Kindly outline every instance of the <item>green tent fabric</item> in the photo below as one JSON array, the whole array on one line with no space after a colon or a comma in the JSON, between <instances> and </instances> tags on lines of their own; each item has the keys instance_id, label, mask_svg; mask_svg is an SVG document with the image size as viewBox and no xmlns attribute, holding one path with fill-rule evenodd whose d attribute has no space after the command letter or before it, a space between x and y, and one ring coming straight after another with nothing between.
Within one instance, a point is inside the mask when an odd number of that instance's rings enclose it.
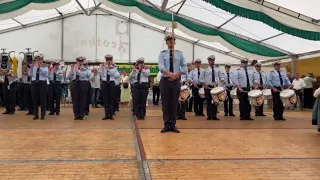
<instances>
[{"instance_id":1,"label":"green tent fabric","mask_svg":"<svg viewBox=\"0 0 320 180\"><path fill-rule=\"evenodd\" d=\"M270 57L277 57L286 56L286 54L253 42L231 35L213 28L198 24L184 18L178 16L173 17L177 23L178 22L185 27L195 32L211 36L219 36L229 43L238 48L242 50L253 54ZM152 7L136 1L134 0L108 0L111 2L118 5L136 7L142 11L150 16L160 20L167 21L171 21L173 16L169 13L160 11Z\"/></svg>"},{"instance_id":2,"label":"green tent fabric","mask_svg":"<svg viewBox=\"0 0 320 180\"><path fill-rule=\"evenodd\" d=\"M59 1L60 0L14 0L12 1L8 1L10 2L0 4L0 14L8 13L14 11L15 11L24 7L30 4L31 3L51 3Z\"/></svg>"},{"instance_id":3,"label":"green tent fabric","mask_svg":"<svg viewBox=\"0 0 320 180\"><path fill-rule=\"evenodd\" d=\"M293 28L283 24L279 22L267 15L262 12L244 8L230 3L223 0L202 0L206 2L207 2L216 7L233 14L253 20L259 21L268 25L278 30L294 36L309 40L320 41L320 33L318 32L309 31Z\"/></svg>"}]
</instances>

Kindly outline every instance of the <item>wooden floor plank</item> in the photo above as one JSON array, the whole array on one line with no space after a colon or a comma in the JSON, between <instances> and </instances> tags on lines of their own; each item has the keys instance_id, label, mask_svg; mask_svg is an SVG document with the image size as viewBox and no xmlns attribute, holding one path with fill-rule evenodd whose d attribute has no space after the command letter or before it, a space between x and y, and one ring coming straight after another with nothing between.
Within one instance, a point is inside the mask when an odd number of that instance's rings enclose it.
<instances>
[{"instance_id":1,"label":"wooden floor plank","mask_svg":"<svg viewBox=\"0 0 320 180\"><path fill-rule=\"evenodd\" d=\"M0 179L3 180L24 180L28 179L37 180L107 180L111 179L116 180L139 180L137 164L133 162L125 162L121 163L117 162L118 163L68 163L40 164L0 164Z\"/></svg>"},{"instance_id":2,"label":"wooden floor plank","mask_svg":"<svg viewBox=\"0 0 320 180\"><path fill-rule=\"evenodd\" d=\"M140 130L142 140L145 150L147 159L215 159L250 158L320 158L320 142L319 144L320 135L313 130L275 130L265 129L261 130L247 129L215 129L209 130L205 129L197 130L184 129L180 134L170 133L161 134L158 130Z\"/></svg>"},{"instance_id":3,"label":"wooden floor plank","mask_svg":"<svg viewBox=\"0 0 320 180\"><path fill-rule=\"evenodd\" d=\"M267 160L263 161L172 161L152 162L148 162L153 180L173 179L194 180L205 180L209 179L216 180L291 180L319 180L320 176L319 172L320 166L320 160Z\"/></svg>"},{"instance_id":4,"label":"wooden floor plank","mask_svg":"<svg viewBox=\"0 0 320 180\"><path fill-rule=\"evenodd\" d=\"M110 159L136 159L133 138L133 134L132 130L108 130L62 130L64 131L56 130L0 130L0 160L96 160L103 159L101 160Z\"/></svg>"}]
</instances>

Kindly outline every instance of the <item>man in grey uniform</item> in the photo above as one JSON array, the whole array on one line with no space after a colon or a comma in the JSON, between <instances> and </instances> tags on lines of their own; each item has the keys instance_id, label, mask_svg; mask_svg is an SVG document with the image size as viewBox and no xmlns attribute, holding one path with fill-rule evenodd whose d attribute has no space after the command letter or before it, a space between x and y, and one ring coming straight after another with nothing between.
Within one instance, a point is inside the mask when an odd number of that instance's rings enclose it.
<instances>
[{"instance_id":1,"label":"man in grey uniform","mask_svg":"<svg viewBox=\"0 0 320 180\"><path fill-rule=\"evenodd\" d=\"M135 114L138 120L143 120L145 119L146 111L146 102L148 93L149 83L148 85L148 80L150 75L150 71L148 67L144 65L144 58L139 58L136 62L137 67L133 69L133 70L132 74L131 72L129 78L133 80L135 90L134 93L135 100L134 101L135 110Z\"/></svg>"},{"instance_id":2,"label":"man in grey uniform","mask_svg":"<svg viewBox=\"0 0 320 180\"><path fill-rule=\"evenodd\" d=\"M84 61L84 67L85 67L87 71L90 75L89 77L85 77L85 82L87 86L88 90L86 96L87 96L86 100L85 111L85 115L89 115L90 110L91 94L91 86L90 79L92 72L89 68L88 62L86 61Z\"/></svg>"},{"instance_id":3,"label":"man in grey uniform","mask_svg":"<svg viewBox=\"0 0 320 180\"><path fill-rule=\"evenodd\" d=\"M263 90L266 85L267 81L267 76L265 72L261 70L261 64L262 63L258 62L255 64L256 72L254 72L254 77L253 75L254 80L254 84L256 89L258 89ZM255 107L255 116L267 116L264 113L264 103L261 104L263 105Z\"/></svg>"},{"instance_id":4,"label":"man in grey uniform","mask_svg":"<svg viewBox=\"0 0 320 180\"><path fill-rule=\"evenodd\" d=\"M226 64L225 67L225 73L222 73L224 80L224 85L227 89L227 94L228 98L224 103L224 109L225 115L223 116L236 116L233 113L233 99L230 93L234 86L233 85L234 72L230 72L231 66L230 64Z\"/></svg>"},{"instance_id":5,"label":"man in grey uniform","mask_svg":"<svg viewBox=\"0 0 320 180\"><path fill-rule=\"evenodd\" d=\"M269 75L268 82L269 87L272 89L273 103L273 114L274 120L285 120L283 117L284 108L283 103L280 97L280 92L291 85L291 83L289 79L284 71L280 70L281 66L280 67L281 63L278 61L274 63L274 70L271 71Z\"/></svg>"},{"instance_id":6,"label":"man in grey uniform","mask_svg":"<svg viewBox=\"0 0 320 180\"><path fill-rule=\"evenodd\" d=\"M49 77L48 75L49 81L50 83L48 88L49 104L49 108L50 112L49 115L54 115L55 112L57 116L58 115L60 114L60 102L62 86L61 84L63 77L63 71L60 67L59 69L59 64L58 62L54 62L53 65L53 67L49 69Z\"/></svg>"},{"instance_id":7,"label":"man in grey uniform","mask_svg":"<svg viewBox=\"0 0 320 180\"><path fill-rule=\"evenodd\" d=\"M253 77L254 71L250 68L248 68L248 61L248 59L241 60L241 68L240 68L235 72L233 81L235 86L237 87L237 95L240 102L239 104L240 114L240 120L253 120L250 115L251 111L251 106L249 102L248 95L248 93L253 85Z\"/></svg>"},{"instance_id":8,"label":"man in grey uniform","mask_svg":"<svg viewBox=\"0 0 320 180\"><path fill-rule=\"evenodd\" d=\"M115 88L114 107L115 107L114 109L114 113L115 115L115 111L119 111L120 91L121 91L120 88L120 74L118 70L115 75L115 80L114 78L115 84Z\"/></svg>"},{"instance_id":9,"label":"man in grey uniform","mask_svg":"<svg viewBox=\"0 0 320 180\"><path fill-rule=\"evenodd\" d=\"M214 55L210 55L207 59L209 64L209 67L205 69L203 74L200 78L200 82L203 84L205 91L205 96L207 108L207 120L219 120L217 117L217 105L214 103L212 103L212 97L210 92L211 90L212 89L219 86L219 84L224 82L223 79L222 74L219 68L217 67L215 67L215 57Z\"/></svg>"},{"instance_id":10,"label":"man in grey uniform","mask_svg":"<svg viewBox=\"0 0 320 180\"><path fill-rule=\"evenodd\" d=\"M16 100L17 82L17 78L13 73L11 69L6 76L3 78L5 78L3 86L4 102L6 110L5 111L3 114L14 114L15 112Z\"/></svg>"},{"instance_id":11,"label":"man in grey uniform","mask_svg":"<svg viewBox=\"0 0 320 180\"><path fill-rule=\"evenodd\" d=\"M179 94L180 92L180 76L187 73L187 64L182 52L177 50L173 51L175 43L175 39L172 35L168 35L164 38L169 49L164 50L160 53L158 62L158 66L163 76L160 82L160 89L162 101L162 109L163 113L164 127L161 131L163 133L170 131L180 133L180 132L176 127L176 114Z\"/></svg>"},{"instance_id":12,"label":"man in grey uniform","mask_svg":"<svg viewBox=\"0 0 320 180\"><path fill-rule=\"evenodd\" d=\"M104 107L105 117L101 120L109 120L107 119L113 120L114 109L115 89L115 80L117 73L117 68L113 62L113 55L109 54L105 56L105 58L106 62L102 65L100 65L99 74L102 80L101 89Z\"/></svg>"},{"instance_id":13,"label":"man in grey uniform","mask_svg":"<svg viewBox=\"0 0 320 180\"><path fill-rule=\"evenodd\" d=\"M28 75L29 70L30 72L30 67L29 69L28 67L26 72L23 72L22 76L22 80L24 84L24 102L25 100L24 104L27 106L28 112L26 115L33 115L33 106L31 92L31 79Z\"/></svg>"}]
</instances>

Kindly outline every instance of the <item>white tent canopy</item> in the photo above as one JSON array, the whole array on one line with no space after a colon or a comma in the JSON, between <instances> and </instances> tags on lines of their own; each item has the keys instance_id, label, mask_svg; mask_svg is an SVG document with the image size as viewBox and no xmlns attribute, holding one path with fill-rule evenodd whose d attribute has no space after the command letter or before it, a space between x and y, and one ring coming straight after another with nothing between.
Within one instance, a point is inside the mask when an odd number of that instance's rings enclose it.
<instances>
[{"instance_id":1,"label":"white tent canopy","mask_svg":"<svg viewBox=\"0 0 320 180\"><path fill-rule=\"evenodd\" d=\"M114 33L109 36L121 36L117 40L119 44L124 39L123 35L118 35L121 29L129 28L131 33L126 37L129 44L127 51L130 51L127 57L119 57L121 62L133 61L136 56L142 56L146 53L157 55L161 49L165 48L163 40L164 33L170 31L169 26L153 20L146 16L141 12L138 13L126 11L125 7L120 9L117 4L110 6L110 2L106 0L101 0L102 4L93 16L89 16L81 15L81 6L74 0L69 3L58 8L46 10L31 10L19 16L13 18L0 21L0 47L4 47L11 50L22 51L27 47L42 51L45 55L51 59L63 59L70 62L74 57L83 53L88 53L88 57L95 60L100 59L102 54L109 50L107 47L100 49L97 45L89 52L88 48L76 47L75 44L67 44L78 39L86 39L95 38L95 40L101 40L106 33ZM169 9L179 15L201 23L238 36L288 54L301 54L320 50L320 41L313 41L304 39L287 34L277 30L261 22L240 17L229 13L201 0L169 0L166 7L174 6ZM220 38L209 38L191 32L182 26L178 26L178 28L175 32L179 36L177 45L187 55L191 62L193 58L200 58L205 59L207 54L214 54L221 58L220 63L238 63L240 59L246 57L253 58L257 58L262 61L274 58L250 54L230 45ZM313 8L320 4L318 0L309 0L308 3L303 3L297 0L290 0L291 4L284 0L266 0L265 2L272 3L276 6L280 6L290 9L290 13L296 12L312 19L320 19L320 14ZM92 10L99 2L98 0L79 0L83 8ZM161 7L163 0L138 0L151 6ZM234 0L233 3L244 6L249 7L245 0ZM109 28L106 27L114 27L121 28L113 32L101 31ZM265 6L259 5L249 4L251 8L259 7L263 11ZM116 19L113 23L105 20L105 17ZM119 26L119 22L127 22L129 26ZM66 53L71 51L74 51L71 56ZM313 27L317 28L317 25L308 23ZM141 26L149 30L140 30ZM137 49L146 48L142 52ZM137 52L141 54L134 56L133 54ZM113 16L105 16L108 14L113 14ZM117 11L113 9L122 10L124 11ZM300 20L304 23L308 22Z\"/></svg>"}]
</instances>

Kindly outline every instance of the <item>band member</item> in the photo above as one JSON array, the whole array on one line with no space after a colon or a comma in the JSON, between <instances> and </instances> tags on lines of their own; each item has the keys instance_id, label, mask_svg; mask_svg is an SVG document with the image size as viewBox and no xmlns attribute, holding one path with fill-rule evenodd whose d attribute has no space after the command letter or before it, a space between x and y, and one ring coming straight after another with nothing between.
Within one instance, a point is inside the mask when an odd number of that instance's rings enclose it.
<instances>
[{"instance_id":1,"label":"band member","mask_svg":"<svg viewBox=\"0 0 320 180\"><path fill-rule=\"evenodd\" d=\"M222 74L219 68L215 67L215 57L214 55L210 55L207 59L209 64L209 67L205 69L203 74L204 75L200 76L200 80L203 84L205 91L205 96L207 107L207 120L219 120L217 117L217 105L214 103L212 103L212 97L210 91L215 87L219 86L219 83L223 83L223 79Z\"/></svg>"},{"instance_id":2,"label":"band member","mask_svg":"<svg viewBox=\"0 0 320 180\"><path fill-rule=\"evenodd\" d=\"M231 66L230 64L226 64L225 67L225 73L222 73L224 81L224 86L226 87L227 91L226 90L228 98L224 103L224 109L225 115L223 116L236 116L233 113L233 99L230 93L234 86L233 87L233 82L232 82L234 77L234 73L232 72L230 72Z\"/></svg>"},{"instance_id":3,"label":"band member","mask_svg":"<svg viewBox=\"0 0 320 180\"><path fill-rule=\"evenodd\" d=\"M60 67L59 69L59 63L57 62L55 62L51 65L53 66L49 68L49 81L50 83L48 88L49 102L49 108L50 112L49 115L54 115L55 112L57 116L58 115L60 114L60 105L61 91L62 87L61 82L63 78L63 71Z\"/></svg>"},{"instance_id":4,"label":"band member","mask_svg":"<svg viewBox=\"0 0 320 180\"><path fill-rule=\"evenodd\" d=\"M42 56L41 54L34 57L34 64L32 64L30 68L29 75L31 78L31 90L33 105L33 111L34 117L33 119L35 120L39 119L39 111L38 107L40 103L41 109L41 120L44 120L46 112L47 100L47 87L48 89L47 80L48 69L47 64L43 63L43 54Z\"/></svg>"},{"instance_id":5,"label":"band member","mask_svg":"<svg viewBox=\"0 0 320 180\"><path fill-rule=\"evenodd\" d=\"M129 78L133 80L135 90L133 95L135 99L134 102L135 110L135 114L138 120L143 120L145 119L146 111L146 103L148 92L149 85L148 84L148 79L150 75L150 72L149 67L144 65L144 58L139 58L136 62L136 68L134 68L130 74Z\"/></svg>"},{"instance_id":6,"label":"band member","mask_svg":"<svg viewBox=\"0 0 320 180\"><path fill-rule=\"evenodd\" d=\"M30 68L26 68L28 69L24 72L22 72L22 81L24 85L24 94L23 92L24 96L24 104L27 106L28 112L26 115L33 115L33 104L31 92L31 79L28 75L28 73L30 70Z\"/></svg>"},{"instance_id":7,"label":"band member","mask_svg":"<svg viewBox=\"0 0 320 180\"><path fill-rule=\"evenodd\" d=\"M281 66L281 63L278 61L272 64L274 64L274 70L270 72L268 80L268 85L272 88L273 104L273 114L274 120L286 120L283 118L283 114L284 108L283 103L280 97L280 92L284 89L290 86L291 84L290 80L289 80L284 71L280 70Z\"/></svg>"},{"instance_id":8,"label":"band member","mask_svg":"<svg viewBox=\"0 0 320 180\"><path fill-rule=\"evenodd\" d=\"M188 99L188 102L186 102L186 112L193 112L192 110L194 99L193 95L192 97ZM188 71L187 72L187 79L191 79L188 77L190 77L192 70L192 66L193 65L189 64L187 66ZM190 88L194 87L192 86L194 85L190 86Z\"/></svg>"},{"instance_id":9,"label":"band member","mask_svg":"<svg viewBox=\"0 0 320 180\"><path fill-rule=\"evenodd\" d=\"M130 84L131 90L132 105L132 109L131 110L134 116L135 114L136 116L135 111L135 102L134 104L135 96L134 98L135 92L134 79L132 78L129 78ZM130 77L130 74L132 74L134 69L135 69L137 68L136 63L133 63L133 67L129 75L129 77Z\"/></svg>"},{"instance_id":10,"label":"band member","mask_svg":"<svg viewBox=\"0 0 320 180\"><path fill-rule=\"evenodd\" d=\"M87 96L86 100L85 111L85 115L89 115L90 110L89 105L90 107L91 95L91 86L90 79L92 72L89 68L87 61L84 61L84 66L88 74L90 74L90 76L85 78L85 82L87 86L88 90L86 96Z\"/></svg>"},{"instance_id":11,"label":"band member","mask_svg":"<svg viewBox=\"0 0 320 180\"><path fill-rule=\"evenodd\" d=\"M201 82L200 81L200 77L203 77L204 71L204 69L200 68L201 64L201 60L200 59L196 59L195 62L195 69L193 70L192 71L189 76L189 80L193 83L192 92L192 94L194 98L194 112L196 116L204 116L203 111L204 98L203 100L199 95L199 90L202 86Z\"/></svg>"},{"instance_id":12,"label":"band member","mask_svg":"<svg viewBox=\"0 0 320 180\"><path fill-rule=\"evenodd\" d=\"M249 92L253 84L253 77L254 71L250 68L248 68L248 61L249 60L245 59L241 61L241 68L240 68L235 72L233 82L234 84L237 88L237 95L239 100L240 120L253 120L250 115L251 111L251 106L249 102L248 96L248 92Z\"/></svg>"},{"instance_id":13,"label":"band member","mask_svg":"<svg viewBox=\"0 0 320 180\"><path fill-rule=\"evenodd\" d=\"M91 74L84 66L84 62L87 58L81 56L76 58L76 64L71 66L71 70L68 76L71 81L71 87L70 87L73 106L74 120L83 120L84 115L86 106L87 92L89 90L86 82L87 78L89 78Z\"/></svg>"},{"instance_id":14,"label":"band member","mask_svg":"<svg viewBox=\"0 0 320 180\"><path fill-rule=\"evenodd\" d=\"M93 107L97 108L98 106L98 102L100 94L100 77L98 73L98 70L95 68L93 68L93 73L92 73L90 78L91 88L91 101L92 107Z\"/></svg>"},{"instance_id":15,"label":"band member","mask_svg":"<svg viewBox=\"0 0 320 180\"><path fill-rule=\"evenodd\" d=\"M158 74L154 79L152 88L153 92L153 103L154 105L158 105L159 103L160 93L160 89L159 85L161 77L158 77L159 73L161 74L161 72L158 72Z\"/></svg>"},{"instance_id":16,"label":"band member","mask_svg":"<svg viewBox=\"0 0 320 180\"><path fill-rule=\"evenodd\" d=\"M43 60L43 66L47 66L48 68L49 70L52 65L52 62L51 62L48 60ZM47 99L46 103L47 101L46 107L46 111L49 111L49 101L50 103L49 98L49 94L47 90ZM48 70L47 78L46 83L47 81L47 86L51 85L50 84L49 79L49 72Z\"/></svg>"},{"instance_id":17,"label":"band member","mask_svg":"<svg viewBox=\"0 0 320 180\"><path fill-rule=\"evenodd\" d=\"M166 35L165 39L168 49L161 52L159 56L158 66L163 76L160 82L160 90L162 101L162 109L163 113L164 127L161 131L163 133L170 131L180 133L180 132L176 127L176 113L178 101L180 90L180 77L182 74L186 74L187 70L187 63L181 51L175 50L173 51L175 43L175 38L170 35Z\"/></svg>"},{"instance_id":18,"label":"band member","mask_svg":"<svg viewBox=\"0 0 320 180\"><path fill-rule=\"evenodd\" d=\"M303 79L301 78L300 77L299 73L297 73L295 74L295 78L292 82L292 85L293 89L295 92L297 96L300 100L300 104L299 104L301 108L302 109L304 105L303 103L304 103L303 95L304 91L303 93L305 86L306 88L306 85ZM297 103L296 102L295 107L297 107Z\"/></svg>"},{"instance_id":19,"label":"band member","mask_svg":"<svg viewBox=\"0 0 320 180\"><path fill-rule=\"evenodd\" d=\"M185 116L186 108L186 104L189 102L186 100L181 99L183 100L181 100L179 99L177 107L177 120L187 120L187 118ZM185 85L187 81L188 77L187 79L187 74L185 74L181 76L181 85Z\"/></svg>"},{"instance_id":20,"label":"band member","mask_svg":"<svg viewBox=\"0 0 320 180\"><path fill-rule=\"evenodd\" d=\"M12 70L9 70L8 74L6 75L5 76L3 87L4 103L6 109L4 113L2 114L14 114L15 112L17 87L17 77L13 74Z\"/></svg>"},{"instance_id":21,"label":"band member","mask_svg":"<svg viewBox=\"0 0 320 180\"><path fill-rule=\"evenodd\" d=\"M105 58L106 62L104 64L100 65L99 74L102 80L101 88L105 115L103 119L101 120L109 120L107 119L113 120L114 108L115 88L115 84L114 80L117 73L117 68L113 62L113 55L109 54L105 56Z\"/></svg>"},{"instance_id":22,"label":"band member","mask_svg":"<svg viewBox=\"0 0 320 180\"><path fill-rule=\"evenodd\" d=\"M255 88L258 89L263 90L266 85L267 81L267 76L265 72L261 71L261 63L259 62L255 64L256 73L255 71L253 76ZM264 111L264 103L263 101L262 105L255 107L255 116L266 116L263 111Z\"/></svg>"},{"instance_id":23,"label":"band member","mask_svg":"<svg viewBox=\"0 0 320 180\"><path fill-rule=\"evenodd\" d=\"M120 73L117 71L115 75L115 80L114 78L115 84L115 90L114 105L114 113L115 115L115 111L119 111L120 91Z\"/></svg>"},{"instance_id":24,"label":"band member","mask_svg":"<svg viewBox=\"0 0 320 180\"><path fill-rule=\"evenodd\" d=\"M24 93L25 93L24 86L24 82L22 76L17 82L17 98L19 107L18 111L22 111L26 110L27 106L25 103L26 102L25 97L26 97Z\"/></svg>"}]
</instances>

